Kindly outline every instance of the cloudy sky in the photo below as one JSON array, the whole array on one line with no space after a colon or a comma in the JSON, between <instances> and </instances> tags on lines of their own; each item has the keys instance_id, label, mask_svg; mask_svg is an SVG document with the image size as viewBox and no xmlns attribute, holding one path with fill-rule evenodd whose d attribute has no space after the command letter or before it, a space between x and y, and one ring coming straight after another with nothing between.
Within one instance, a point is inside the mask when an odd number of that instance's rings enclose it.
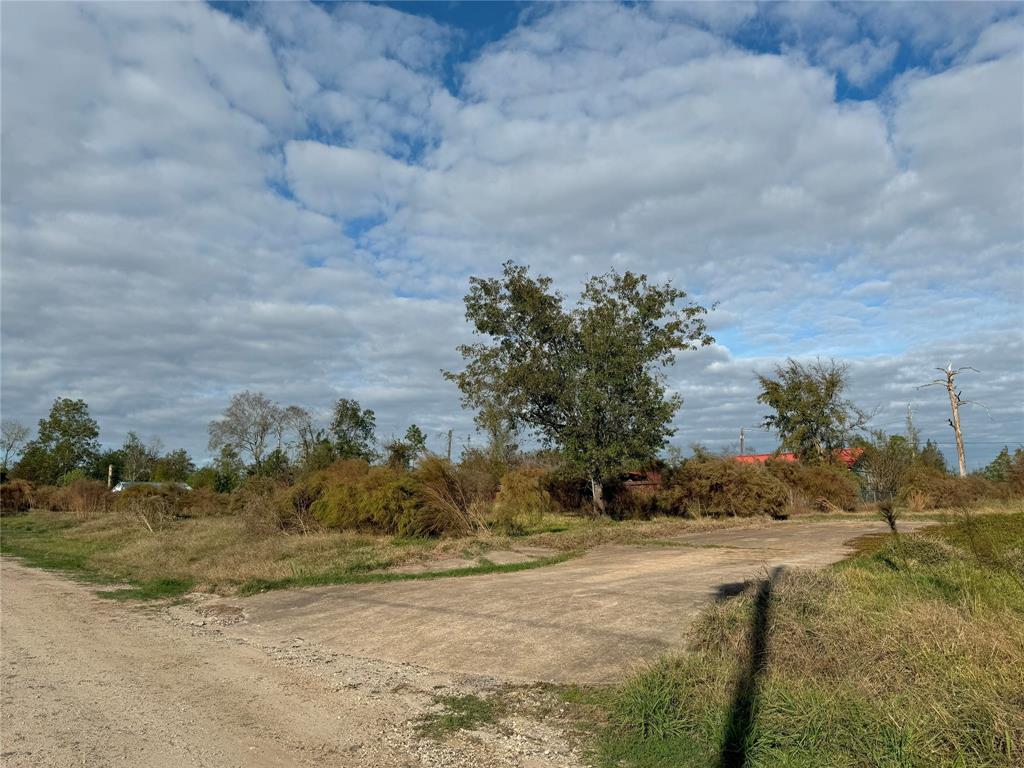
<instances>
[{"instance_id":1,"label":"cloudy sky","mask_svg":"<svg viewBox=\"0 0 1024 768\"><path fill-rule=\"evenodd\" d=\"M915 390L949 361L981 370L961 377L965 396L989 405L963 414L969 466L985 464L1003 443L1024 443L1024 18L1020 4L565 4L215 5L158 3L66 4L6 2L2 8L2 416L34 424L58 395L86 398L109 446L119 444L128 428L206 457L206 426L242 388L324 412L338 396L354 397L377 412L382 437L421 424L436 449L450 427L466 442L472 421L439 371L460 364L454 347L469 338L460 303L470 275L494 275L508 258L549 274L570 295L587 276L615 267L674 281L702 303L719 303L711 319L716 346L680 356L668 380L685 399L674 443L728 447L745 425L753 450L772 450L774 437L752 430L762 416L753 375L788 357L834 356L851 363L855 400L879 411L875 425L899 430L909 402L920 427L954 459L944 390Z\"/></svg>"}]
</instances>

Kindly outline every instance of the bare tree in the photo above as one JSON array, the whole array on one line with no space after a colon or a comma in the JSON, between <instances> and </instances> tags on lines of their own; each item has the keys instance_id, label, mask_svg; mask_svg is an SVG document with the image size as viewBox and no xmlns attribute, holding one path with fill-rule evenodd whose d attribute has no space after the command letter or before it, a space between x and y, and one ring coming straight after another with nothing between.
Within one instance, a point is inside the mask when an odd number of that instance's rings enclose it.
<instances>
[{"instance_id":1,"label":"bare tree","mask_svg":"<svg viewBox=\"0 0 1024 768\"><path fill-rule=\"evenodd\" d=\"M296 405L291 405L284 409L282 416L282 424L284 431L293 433L295 437L295 446L300 460L305 461L311 453L317 442L322 436L316 425L312 415L305 409Z\"/></svg>"},{"instance_id":2,"label":"bare tree","mask_svg":"<svg viewBox=\"0 0 1024 768\"><path fill-rule=\"evenodd\" d=\"M6 475L10 467L10 462L13 457L17 456L21 449L26 443L30 433L30 429L16 421L8 419L0 422L0 451L2 451L2 463L0 467Z\"/></svg>"},{"instance_id":3,"label":"bare tree","mask_svg":"<svg viewBox=\"0 0 1024 768\"><path fill-rule=\"evenodd\" d=\"M938 378L928 384L920 385L918 389L934 386L945 386L949 397L952 415L949 424L954 431L959 465L959 475L965 478L967 474L963 439L959 411L960 406L970 404L978 405L988 411L987 407L974 401L965 400L961 398L962 391L957 391L955 379L962 372L968 370L980 373L977 369L970 366L965 366L954 369L950 362L945 369L936 368L943 374L943 378Z\"/></svg>"},{"instance_id":4,"label":"bare tree","mask_svg":"<svg viewBox=\"0 0 1024 768\"><path fill-rule=\"evenodd\" d=\"M216 452L226 445L250 457L257 469L261 467L266 454L271 450L270 445L274 440L280 445L285 421L285 411L277 404L259 392L244 391L233 396L221 419L209 422L209 449Z\"/></svg>"}]
</instances>

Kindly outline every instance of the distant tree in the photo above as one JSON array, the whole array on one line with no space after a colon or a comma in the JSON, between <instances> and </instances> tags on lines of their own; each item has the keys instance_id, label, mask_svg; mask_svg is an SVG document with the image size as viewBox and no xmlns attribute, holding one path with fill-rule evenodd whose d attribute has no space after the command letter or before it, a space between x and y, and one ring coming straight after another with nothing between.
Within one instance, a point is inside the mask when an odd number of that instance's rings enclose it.
<instances>
[{"instance_id":1,"label":"distant tree","mask_svg":"<svg viewBox=\"0 0 1024 768\"><path fill-rule=\"evenodd\" d=\"M1004 446L994 459L983 469L982 474L988 479L995 482L1006 482L1009 477L1012 465L1012 460L1007 446Z\"/></svg>"},{"instance_id":2,"label":"distant tree","mask_svg":"<svg viewBox=\"0 0 1024 768\"><path fill-rule=\"evenodd\" d=\"M410 469L415 461L427 454L426 437L420 428L414 424L407 429L403 440L393 438L384 444L387 464L390 468L406 470Z\"/></svg>"},{"instance_id":3,"label":"distant tree","mask_svg":"<svg viewBox=\"0 0 1024 768\"><path fill-rule=\"evenodd\" d=\"M130 482L145 481L151 480L153 469L158 457L158 448L145 445L134 431L129 431L121 448L122 462L122 479Z\"/></svg>"},{"instance_id":4,"label":"distant tree","mask_svg":"<svg viewBox=\"0 0 1024 768\"><path fill-rule=\"evenodd\" d=\"M375 425L375 416L372 410L362 408L356 400L342 398L335 403L330 430L334 444L334 448L339 458L347 459L360 458L369 461L373 461L378 457L373 447Z\"/></svg>"},{"instance_id":5,"label":"distant tree","mask_svg":"<svg viewBox=\"0 0 1024 768\"><path fill-rule=\"evenodd\" d=\"M843 396L848 384L848 366L835 361L804 363L789 359L784 366L777 366L773 377L756 374L762 390L757 400L771 408L774 413L764 417L762 424L765 429L773 429L778 432L782 448L795 453L804 461L810 463L831 461L835 450L846 446L851 437L863 429L871 417Z\"/></svg>"},{"instance_id":6,"label":"distant tree","mask_svg":"<svg viewBox=\"0 0 1024 768\"><path fill-rule=\"evenodd\" d=\"M427 453L426 436L417 425L413 424L406 430L404 441L410 446L414 457L419 457Z\"/></svg>"},{"instance_id":7,"label":"distant tree","mask_svg":"<svg viewBox=\"0 0 1024 768\"><path fill-rule=\"evenodd\" d=\"M287 452L281 447L277 447L268 454L258 469L257 473L261 476L284 482L290 481L292 474L292 465Z\"/></svg>"},{"instance_id":8,"label":"distant tree","mask_svg":"<svg viewBox=\"0 0 1024 768\"><path fill-rule=\"evenodd\" d=\"M223 446L218 455L209 466L198 469L190 475L187 481L193 488L207 488L224 493L228 493L238 486L245 474L246 469L245 464L232 446Z\"/></svg>"},{"instance_id":9,"label":"distant tree","mask_svg":"<svg viewBox=\"0 0 1024 768\"><path fill-rule=\"evenodd\" d=\"M37 438L26 445L14 474L40 483L55 484L70 472L92 466L99 451L99 428L89 414L88 406L82 399L58 398L54 402L47 418L39 420Z\"/></svg>"},{"instance_id":10,"label":"distant tree","mask_svg":"<svg viewBox=\"0 0 1024 768\"><path fill-rule=\"evenodd\" d=\"M595 512L604 513L603 484L635 462L653 459L674 431L669 424L682 402L678 395L667 396L662 367L673 363L675 352L712 343L703 319L706 309L695 304L676 306L687 294L669 284L651 285L645 275L610 273L589 279L576 306L566 310L564 296L552 289L550 277L530 277L527 268L507 262L499 279L470 278L470 291L465 298L466 316L477 333L491 340L458 348L466 362L465 371L445 373L461 389L464 405L479 410L492 407L512 424L529 427L546 445L559 447L566 460L589 479Z\"/></svg>"},{"instance_id":11,"label":"distant tree","mask_svg":"<svg viewBox=\"0 0 1024 768\"><path fill-rule=\"evenodd\" d=\"M152 467L152 480L160 482L187 482L188 478L196 471L196 467L188 453L185 449L176 449L156 459Z\"/></svg>"},{"instance_id":12,"label":"distant tree","mask_svg":"<svg viewBox=\"0 0 1024 768\"><path fill-rule=\"evenodd\" d=\"M209 422L209 447L211 451L218 451L226 446L232 448L239 456L249 455L256 470L260 468L267 452L280 445L285 416L282 408L261 393L246 391L233 396L221 419Z\"/></svg>"},{"instance_id":13,"label":"distant tree","mask_svg":"<svg viewBox=\"0 0 1024 768\"><path fill-rule=\"evenodd\" d=\"M943 473L947 472L947 468L945 458L941 451L936 443L929 439L922 448L918 456L918 462L920 466Z\"/></svg>"},{"instance_id":14,"label":"distant tree","mask_svg":"<svg viewBox=\"0 0 1024 768\"><path fill-rule=\"evenodd\" d=\"M389 468L400 470L406 470L410 469L414 458L413 450L411 445L405 441L393 438L384 443L385 455L385 462Z\"/></svg>"},{"instance_id":15,"label":"distant tree","mask_svg":"<svg viewBox=\"0 0 1024 768\"><path fill-rule=\"evenodd\" d=\"M110 469L111 482L115 484L123 480L123 455L120 449L108 449L97 454L87 471L89 477L106 482L108 478L108 469Z\"/></svg>"},{"instance_id":16,"label":"distant tree","mask_svg":"<svg viewBox=\"0 0 1024 768\"><path fill-rule=\"evenodd\" d=\"M0 469L5 477L8 472L13 459L18 456L22 448L27 442L30 432L29 428L12 419L5 419L0 424L0 451L2 451L2 461Z\"/></svg>"},{"instance_id":17,"label":"distant tree","mask_svg":"<svg viewBox=\"0 0 1024 768\"><path fill-rule=\"evenodd\" d=\"M296 405L291 405L284 409L283 420L285 430L293 435L295 439L294 444L297 458L300 463L305 463L318 442L323 436L322 430L318 430L311 414L305 409Z\"/></svg>"}]
</instances>

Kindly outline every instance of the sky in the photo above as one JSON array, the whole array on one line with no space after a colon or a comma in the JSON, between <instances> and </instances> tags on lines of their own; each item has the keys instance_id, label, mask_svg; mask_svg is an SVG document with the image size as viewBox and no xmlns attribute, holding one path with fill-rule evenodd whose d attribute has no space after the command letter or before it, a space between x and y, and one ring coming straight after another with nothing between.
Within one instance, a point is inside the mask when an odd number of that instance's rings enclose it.
<instances>
[{"instance_id":1,"label":"sky","mask_svg":"<svg viewBox=\"0 0 1024 768\"><path fill-rule=\"evenodd\" d=\"M666 380L683 399L672 443L729 449L745 426L748 451L770 451L777 439L761 430L756 375L787 359L835 358L850 364L851 398L877 413L872 426L899 432L909 405L919 428L955 463L946 392L919 388L949 363L977 368L960 376L964 397L985 404L962 413L969 468L985 465L1003 444L1024 443L1024 19L1021 4L951 3L565 3L214 4L5 2L2 13L2 356L2 415L33 426L59 395L85 398L108 446L118 446L129 429L205 460L208 425L240 390L257 390L325 417L337 397L352 397L375 411L382 439L419 424L436 450L450 428L460 446L480 439L441 370L460 367L457 345L472 339L461 304L470 276L496 276L507 259L531 266L571 297L588 277L615 268L670 281L707 306L715 346L679 355Z\"/></svg>"}]
</instances>

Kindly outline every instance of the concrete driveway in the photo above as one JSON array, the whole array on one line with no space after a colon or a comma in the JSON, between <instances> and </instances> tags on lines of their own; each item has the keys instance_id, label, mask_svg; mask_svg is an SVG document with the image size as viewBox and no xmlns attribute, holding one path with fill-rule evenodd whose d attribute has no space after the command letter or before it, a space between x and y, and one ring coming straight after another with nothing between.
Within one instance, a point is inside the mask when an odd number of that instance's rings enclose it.
<instances>
[{"instance_id":1,"label":"concrete driveway","mask_svg":"<svg viewBox=\"0 0 1024 768\"><path fill-rule=\"evenodd\" d=\"M687 535L674 539L680 546L604 547L565 563L523 572L411 582L335 586L276 592L221 601L244 609L244 619L223 629L226 634L258 642L279 643L291 640L314 642L340 653L394 662L407 662L442 671L491 676L512 681L599 682L619 679L638 663L680 646L687 628L701 608L724 590L776 567L822 567L848 555L847 541L887 529L881 521L802 522L776 522L765 528L721 530Z\"/></svg>"}]
</instances>

